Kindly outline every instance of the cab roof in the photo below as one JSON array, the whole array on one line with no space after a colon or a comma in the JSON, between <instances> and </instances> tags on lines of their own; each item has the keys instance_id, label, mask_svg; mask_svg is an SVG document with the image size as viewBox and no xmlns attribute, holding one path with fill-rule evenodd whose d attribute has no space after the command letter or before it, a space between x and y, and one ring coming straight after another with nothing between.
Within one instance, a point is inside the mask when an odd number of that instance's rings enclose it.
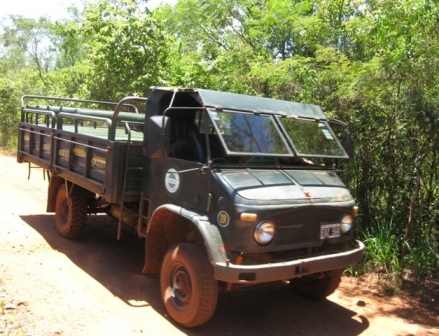
<instances>
[{"instance_id":1,"label":"cab roof","mask_svg":"<svg viewBox=\"0 0 439 336\"><path fill-rule=\"evenodd\" d=\"M190 95L200 106L221 109L227 109L251 112L256 113L265 113L306 118L317 119L321 120L326 118L320 106L267 98L233 93L202 89L178 88L152 87L151 98L159 96L168 95L173 92L181 99L175 99L180 102L182 98L181 95ZM149 99L151 103L157 99Z\"/></svg>"}]
</instances>

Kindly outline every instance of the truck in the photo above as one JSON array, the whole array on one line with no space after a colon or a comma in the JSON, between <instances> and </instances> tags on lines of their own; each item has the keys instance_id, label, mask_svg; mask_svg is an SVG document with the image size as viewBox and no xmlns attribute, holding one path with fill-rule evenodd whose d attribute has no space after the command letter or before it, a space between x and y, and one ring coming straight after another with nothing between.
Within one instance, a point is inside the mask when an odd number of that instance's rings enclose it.
<instances>
[{"instance_id":1,"label":"truck","mask_svg":"<svg viewBox=\"0 0 439 336\"><path fill-rule=\"evenodd\" d=\"M204 89L152 87L148 97L126 97L117 102L111 102L28 95L21 97L21 118L18 135L17 161L35 167L43 168L48 177L47 212L54 213L55 225L61 237L75 239L81 236L89 216L104 214L111 216L117 240L125 227L132 227L137 235L145 241L145 260L142 273L159 273L162 300L170 317L179 325L190 328L205 324L215 313L219 292L281 282L300 295L312 299L323 299L335 291L345 268L361 260L365 245L354 238L354 221L358 208L351 194L338 175L336 162L349 158L350 145L342 146L331 126L331 119L316 105Z\"/></svg>"}]
</instances>

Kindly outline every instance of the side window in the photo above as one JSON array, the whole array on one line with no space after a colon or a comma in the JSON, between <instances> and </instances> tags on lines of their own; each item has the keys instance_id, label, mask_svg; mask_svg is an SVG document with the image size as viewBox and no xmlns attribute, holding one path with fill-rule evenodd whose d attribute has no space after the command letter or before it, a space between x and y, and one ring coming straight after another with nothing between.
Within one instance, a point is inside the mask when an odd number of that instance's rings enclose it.
<instances>
[{"instance_id":1,"label":"side window","mask_svg":"<svg viewBox=\"0 0 439 336\"><path fill-rule=\"evenodd\" d=\"M182 111L179 115L171 116L170 120L171 126L171 141L170 156L176 158L190 161L201 162L201 163L205 161L204 148L202 141L202 137L196 124L196 120L194 120L193 114L189 115Z\"/></svg>"},{"instance_id":2,"label":"side window","mask_svg":"<svg viewBox=\"0 0 439 336\"><path fill-rule=\"evenodd\" d=\"M207 114L208 113L204 110L200 110L196 112L195 121L198 127L200 134L205 134L206 132L206 123L207 125L207 131L209 135L214 134L215 130L211 120Z\"/></svg>"},{"instance_id":3,"label":"side window","mask_svg":"<svg viewBox=\"0 0 439 336\"><path fill-rule=\"evenodd\" d=\"M202 135L204 143L206 141L204 137L207 131L208 140L210 151L211 159L216 159L223 158L225 162L225 153L222 147L220 140L212 122L212 121L208 115L206 110L197 111L196 118L196 122L201 135Z\"/></svg>"}]
</instances>

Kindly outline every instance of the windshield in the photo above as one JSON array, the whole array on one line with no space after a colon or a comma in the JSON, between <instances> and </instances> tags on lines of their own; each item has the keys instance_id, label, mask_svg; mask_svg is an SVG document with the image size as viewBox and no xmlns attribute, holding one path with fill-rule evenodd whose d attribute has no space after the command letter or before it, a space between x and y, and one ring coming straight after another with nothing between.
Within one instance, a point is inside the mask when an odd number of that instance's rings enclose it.
<instances>
[{"instance_id":1,"label":"windshield","mask_svg":"<svg viewBox=\"0 0 439 336\"><path fill-rule=\"evenodd\" d=\"M229 111L219 111L208 109L209 113L215 125L216 130L220 136L228 152L236 153L274 155L286 155L290 156L292 153L286 142L281 135L279 129L271 115L256 114L250 113L241 113Z\"/></svg>"},{"instance_id":2,"label":"windshield","mask_svg":"<svg viewBox=\"0 0 439 336\"><path fill-rule=\"evenodd\" d=\"M278 156L291 157L295 154L300 157L332 157L347 158L346 154L326 121L322 120L301 119L269 114L244 112L207 108L216 131L220 138L222 143L228 154L237 155L241 154L263 156Z\"/></svg>"},{"instance_id":3,"label":"windshield","mask_svg":"<svg viewBox=\"0 0 439 336\"><path fill-rule=\"evenodd\" d=\"M279 117L278 119L282 125L285 131L289 136L293 144L296 151L299 156L310 156L333 157L344 157L346 156L345 152L339 143L328 124L324 121Z\"/></svg>"}]
</instances>

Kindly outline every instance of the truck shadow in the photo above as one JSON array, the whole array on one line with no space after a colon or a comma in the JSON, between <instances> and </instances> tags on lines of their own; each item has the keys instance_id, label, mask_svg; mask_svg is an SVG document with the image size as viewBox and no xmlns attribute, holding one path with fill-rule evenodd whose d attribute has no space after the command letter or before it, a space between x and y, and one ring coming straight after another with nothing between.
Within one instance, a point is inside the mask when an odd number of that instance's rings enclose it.
<instances>
[{"instance_id":1,"label":"truck shadow","mask_svg":"<svg viewBox=\"0 0 439 336\"><path fill-rule=\"evenodd\" d=\"M208 323L198 328L187 330L176 325L174 326L187 335L311 335L334 335L345 336L358 335L369 327L369 321L360 315L353 319L357 313L328 300L317 302L312 302L296 296L282 283L238 292L220 292L216 313ZM144 260L144 240L139 238L133 231L123 230L121 241L116 240L117 224L106 216L90 216L83 236L77 240L67 240L59 236L56 230L53 215L27 215L20 218L38 232L52 248L66 255L71 261L101 284L115 296L124 301L128 306L141 308L149 306L172 322L167 316L165 309L161 300L159 279L159 275L146 275L141 273Z\"/></svg>"}]
</instances>

